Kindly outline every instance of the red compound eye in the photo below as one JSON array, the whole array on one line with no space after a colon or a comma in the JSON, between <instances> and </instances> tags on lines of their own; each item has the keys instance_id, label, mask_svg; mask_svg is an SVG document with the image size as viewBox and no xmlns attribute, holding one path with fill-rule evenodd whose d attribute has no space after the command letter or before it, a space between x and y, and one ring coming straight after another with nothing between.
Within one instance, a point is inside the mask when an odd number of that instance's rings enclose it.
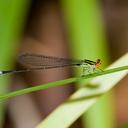
<instances>
[{"instance_id":1,"label":"red compound eye","mask_svg":"<svg viewBox=\"0 0 128 128\"><path fill-rule=\"evenodd\" d=\"M96 64L95 64L97 68L101 66L101 61L102 60L98 59L96 60Z\"/></svg>"}]
</instances>

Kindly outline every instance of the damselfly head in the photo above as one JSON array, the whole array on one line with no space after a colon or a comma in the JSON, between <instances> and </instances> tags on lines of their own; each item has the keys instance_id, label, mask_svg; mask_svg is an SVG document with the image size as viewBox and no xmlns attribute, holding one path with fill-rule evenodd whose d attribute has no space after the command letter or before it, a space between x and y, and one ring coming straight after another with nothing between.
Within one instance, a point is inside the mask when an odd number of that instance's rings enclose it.
<instances>
[{"instance_id":1,"label":"damselfly head","mask_svg":"<svg viewBox=\"0 0 128 128\"><path fill-rule=\"evenodd\" d=\"M95 66L98 68L101 66L101 61L102 60L98 59L97 58Z\"/></svg>"}]
</instances>

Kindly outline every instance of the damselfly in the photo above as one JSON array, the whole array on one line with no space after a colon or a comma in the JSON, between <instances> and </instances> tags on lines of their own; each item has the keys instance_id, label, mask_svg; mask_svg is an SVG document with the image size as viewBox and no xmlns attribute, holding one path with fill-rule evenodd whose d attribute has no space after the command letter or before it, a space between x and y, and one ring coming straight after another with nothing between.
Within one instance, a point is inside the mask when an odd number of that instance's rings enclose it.
<instances>
[{"instance_id":1,"label":"damselfly","mask_svg":"<svg viewBox=\"0 0 128 128\"><path fill-rule=\"evenodd\" d=\"M25 54L21 54L18 58L18 62L25 67L24 69L16 70L10 70L0 71L0 75L15 73L26 72L36 70L42 70L54 68L58 68L74 66L77 67L82 67L83 69L83 75L85 74L85 70L86 71L90 73L94 72L95 70L95 69L99 68L101 64L101 60L99 59L95 60L97 61L86 60L88 59L80 60L73 60L71 59L61 58L50 56L40 55L36 54L24 53Z\"/></svg>"}]
</instances>

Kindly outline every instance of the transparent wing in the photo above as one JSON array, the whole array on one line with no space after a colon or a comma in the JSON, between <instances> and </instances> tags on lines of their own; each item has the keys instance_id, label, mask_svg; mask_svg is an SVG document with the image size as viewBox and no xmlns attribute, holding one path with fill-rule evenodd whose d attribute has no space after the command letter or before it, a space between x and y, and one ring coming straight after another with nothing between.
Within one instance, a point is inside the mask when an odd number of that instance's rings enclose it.
<instances>
[{"instance_id":1,"label":"transparent wing","mask_svg":"<svg viewBox=\"0 0 128 128\"><path fill-rule=\"evenodd\" d=\"M59 58L50 56L40 55L34 54L24 53L26 54L21 54L18 58L18 62L24 66L30 68L45 68L43 69L54 68L62 67L71 66L80 65L80 61L78 60L74 60L62 58Z\"/></svg>"}]
</instances>

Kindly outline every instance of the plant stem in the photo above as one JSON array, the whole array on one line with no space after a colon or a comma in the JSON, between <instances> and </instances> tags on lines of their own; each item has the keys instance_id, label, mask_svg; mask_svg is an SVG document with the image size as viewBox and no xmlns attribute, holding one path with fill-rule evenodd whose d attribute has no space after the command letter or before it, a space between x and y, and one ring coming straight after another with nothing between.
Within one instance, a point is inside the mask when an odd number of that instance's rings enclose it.
<instances>
[{"instance_id":1,"label":"plant stem","mask_svg":"<svg viewBox=\"0 0 128 128\"><path fill-rule=\"evenodd\" d=\"M123 66L121 67L115 68L106 70L102 72L98 72L91 74L86 75L81 77L73 77L68 79L62 80L57 81L41 85L32 87L19 90L4 94L0 95L0 101L3 101L9 98L14 97L20 95L26 94L31 92L40 91L38 90L43 90L53 87L61 86L71 83L81 81L79 80L91 78L98 76L112 73L125 70L128 70L128 66Z\"/></svg>"}]
</instances>

